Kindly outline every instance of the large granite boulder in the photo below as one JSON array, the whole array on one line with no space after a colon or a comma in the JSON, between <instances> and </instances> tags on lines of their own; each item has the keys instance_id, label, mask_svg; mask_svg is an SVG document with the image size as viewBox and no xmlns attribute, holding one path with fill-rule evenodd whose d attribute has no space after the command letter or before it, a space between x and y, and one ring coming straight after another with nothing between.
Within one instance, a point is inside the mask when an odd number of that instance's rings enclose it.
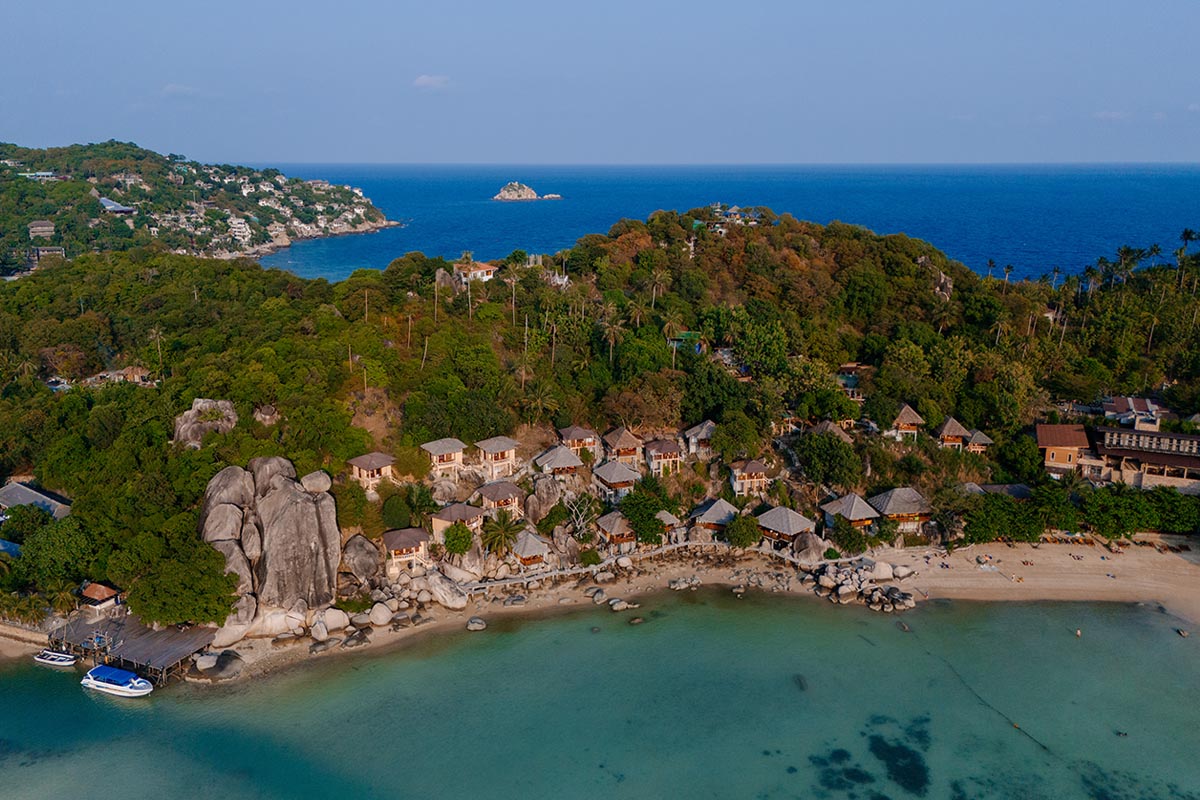
<instances>
[{"instance_id":1,"label":"large granite boulder","mask_svg":"<svg viewBox=\"0 0 1200 800\"><path fill-rule=\"evenodd\" d=\"M322 470L318 470L304 476L299 480L305 490L317 494L330 491L332 485L332 481L328 473Z\"/></svg>"},{"instance_id":2,"label":"large granite boulder","mask_svg":"<svg viewBox=\"0 0 1200 800\"><path fill-rule=\"evenodd\" d=\"M253 590L253 573L249 561L236 541L224 540L211 542L213 547L224 555L226 562L226 572L236 574L239 578L236 593L241 596L246 596L251 594Z\"/></svg>"},{"instance_id":3,"label":"large granite boulder","mask_svg":"<svg viewBox=\"0 0 1200 800\"><path fill-rule=\"evenodd\" d=\"M540 475L534 478L534 492L525 500L525 516L532 523L540 522L562 498L562 484L552 476L546 475Z\"/></svg>"},{"instance_id":4,"label":"large granite boulder","mask_svg":"<svg viewBox=\"0 0 1200 800\"><path fill-rule=\"evenodd\" d=\"M814 564L824 560L826 551L830 547L829 543L813 533L802 533L795 538L792 544L793 555L802 563Z\"/></svg>"},{"instance_id":5,"label":"large granite boulder","mask_svg":"<svg viewBox=\"0 0 1200 800\"><path fill-rule=\"evenodd\" d=\"M254 486L253 477L249 472L235 465L224 468L210 480L205 493L205 506L216 506L222 504L229 504L244 508L251 503L254 497Z\"/></svg>"},{"instance_id":6,"label":"large granite boulder","mask_svg":"<svg viewBox=\"0 0 1200 800\"><path fill-rule=\"evenodd\" d=\"M248 469L252 473L256 496L261 498L273 489L284 484L275 480L277 476L288 479L296 479L296 470L291 462L281 457L260 457L249 460Z\"/></svg>"},{"instance_id":7,"label":"large granite boulder","mask_svg":"<svg viewBox=\"0 0 1200 800\"><path fill-rule=\"evenodd\" d=\"M364 536L360 535L354 535L343 545L342 562L343 570L353 575L361 584L365 585L380 572L382 557L379 548Z\"/></svg>"},{"instance_id":8,"label":"large granite boulder","mask_svg":"<svg viewBox=\"0 0 1200 800\"><path fill-rule=\"evenodd\" d=\"M202 531L205 541L212 543L227 540L237 542L241 537L243 526L243 510L239 506L228 503L221 503L211 507L207 507L202 516Z\"/></svg>"},{"instance_id":9,"label":"large granite boulder","mask_svg":"<svg viewBox=\"0 0 1200 800\"><path fill-rule=\"evenodd\" d=\"M468 600L466 593L454 582L437 570L430 570L424 579L426 587L433 601L446 608L454 610L460 610L466 607Z\"/></svg>"},{"instance_id":10,"label":"large granite boulder","mask_svg":"<svg viewBox=\"0 0 1200 800\"><path fill-rule=\"evenodd\" d=\"M238 416L231 401L195 398L191 408L176 417L174 427L174 438L177 443L198 450L205 435L212 432L227 433L235 427L238 421Z\"/></svg>"},{"instance_id":11,"label":"large granite boulder","mask_svg":"<svg viewBox=\"0 0 1200 800\"><path fill-rule=\"evenodd\" d=\"M326 605L334 600L337 568L341 558L341 536L337 526L334 502L331 495L314 495L305 491L296 483L276 473L270 480L278 486L261 497L257 504L257 511L263 527L262 555L255 566L257 595L260 603L288 608L298 599L303 599L310 606Z\"/></svg>"}]
</instances>

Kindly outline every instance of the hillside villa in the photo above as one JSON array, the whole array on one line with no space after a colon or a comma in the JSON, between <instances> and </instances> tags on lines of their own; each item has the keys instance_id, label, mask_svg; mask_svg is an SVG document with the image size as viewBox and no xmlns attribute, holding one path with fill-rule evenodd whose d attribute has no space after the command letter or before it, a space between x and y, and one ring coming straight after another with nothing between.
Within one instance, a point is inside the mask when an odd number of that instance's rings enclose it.
<instances>
[{"instance_id":1,"label":"hillside villa","mask_svg":"<svg viewBox=\"0 0 1200 800\"><path fill-rule=\"evenodd\" d=\"M3 513L14 506L28 505L35 506L43 510L57 520L62 519L70 514L70 504L17 481L11 481L0 488L0 522L7 518Z\"/></svg>"},{"instance_id":2,"label":"hillside villa","mask_svg":"<svg viewBox=\"0 0 1200 800\"><path fill-rule=\"evenodd\" d=\"M902 442L905 438L914 439L924 424L924 420L909 404L904 403L890 427L882 435Z\"/></svg>"},{"instance_id":3,"label":"hillside villa","mask_svg":"<svg viewBox=\"0 0 1200 800\"><path fill-rule=\"evenodd\" d=\"M657 477L662 477L677 471L682 461L682 452L678 443L672 439L658 439L647 443L644 447L646 461L651 474Z\"/></svg>"},{"instance_id":4,"label":"hillside villa","mask_svg":"<svg viewBox=\"0 0 1200 800\"><path fill-rule=\"evenodd\" d=\"M407 528L387 531L382 535L386 557L386 569L388 578L394 580L402 570L411 572L417 566L428 567L430 563L428 548L430 540L430 533L422 528Z\"/></svg>"},{"instance_id":5,"label":"hillside villa","mask_svg":"<svg viewBox=\"0 0 1200 800\"><path fill-rule=\"evenodd\" d=\"M581 458L584 450L590 451L594 460L600 457L600 440L597 433L589 429L576 425L571 425L558 431L561 444L569 449Z\"/></svg>"},{"instance_id":6,"label":"hillside villa","mask_svg":"<svg viewBox=\"0 0 1200 800\"><path fill-rule=\"evenodd\" d=\"M364 490L374 490L383 480L394 481L393 469L394 457L386 453L376 451L349 459L347 463L351 471L351 478L361 485Z\"/></svg>"},{"instance_id":7,"label":"hillside villa","mask_svg":"<svg viewBox=\"0 0 1200 800\"><path fill-rule=\"evenodd\" d=\"M478 493L482 501L482 507L485 511L494 513L505 509L515 518L523 518L523 511L521 501L524 494L518 485L506 480L500 480L485 484L479 488Z\"/></svg>"},{"instance_id":8,"label":"hillside villa","mask_svg":"<svg viewBox=\"0 0 1200 800\"><path fill-rule=\"evenodd\" d=\"M689 521L694 527L699 528L715 533L721 532L734 519L739 515L738 509L722 498L717 497L702 503L694 509L689 517Z\"/></svg>"},{"instance_id":9,"label":"hillside villa","mask_svg":"<svg viewBox=\"0 0 1200 800\"><path fill-rule=\"evenodd\" d=\"M456 438L448 437L421 444L421 448L429 455L431 466L431 472L436 475L456 478L463 464L463 455L466 445Z\"/></svg>"},{"instance_id":10,"label":"hillside villa","mask_svg":"<svg viewBox=\"0 0 1200 800\"><path fill-rule=\"evenodd\" d=\"M815 522L787 507L779 506L767 511L757 517L757 521L764 537L776 543L791 544L797 536L803 533L815 533Z\"/></svg>"},{"instance_id":11,"label":"hillside villa","mask_svg":"<svg viewBox=\"0 0 1200 800\"><path fill-rule=\"evenodd\" d=\"M757 458L745 461L739 461L731 465L730 480L734 494L738 497L760 495L767 490L769 483L766 465Z\"/></svg>"},{"instance_id":12,"label":"hillside villa","mask_svg":"<svg viewBox=\"0 0 1200 800\"><path fill-rule=\"evenodd\" d=\"M512 549L512 553L522 567L526 568L544 563L551 552L551 545L546 539L530 529L526 528L518 536Z\"/></svg>"},{"instance_id":13,"label":"hillside villa","mask_svg":"<svg viewBox=\"0 0 1200 800\"><path fill-rule=\"evenodd\" d=\"M582 460L570 449L561 445L552 448L535 459L535 463L543 473L552 475L560 479L576 473L579 468L583 466Z\"/></svg>"},{"instance_id":14,"label":"hillside villa","mask_svg":"<svg viewBox=\"0 0 1200 800\"><path fill-rule=\"evenodd\" d=\"M869 528L880 516L878 511L855 493L850 493L842 497L829 502L819 507L825 516L825 526L827 530L835 527L837 519L844 519L856 528Z\"/></svg>"},{"instance_id":15,"label":"hillside villa","mask_svg":"<svg viewBox=\"0 0 1200 800\"><path fill-rule=\"evenodd\" d=\"M475 534L480 532L484 518L485 512L483 508L463 503L453 503L442 508L431 516L431 526L434 539L440 543L444 543L444 535L446 530L454 524L460 522Z\"/></svg>"},{"instance_id":16,"label":"hillside villa","mask_svg":"<svg viewBox=\"0 0 1200 800\"><path fill-rule=\"evenodd\" d=\"M595 521L595 525L603 541L610 546L615 547L620 551L627 551L632 549L632 545L636 542L636 535L625 516L619 511L613 511L600 517Z\"/></svg>"},{"instance_id":17,"label":"hillside villa","mask_svg":"<svg viewBox=\"0 0 1200 800\"><path fill-rule=\"evenodd\" d=\"M516 454L519 443L506 436L496 436L474 443L481 453L484 470L489 479L493 480L510 475L516 470L517 462Z\"/></svg>"},{"instance_id":18,"label":"hillside villa","mask_svg":"<svg viewBox=\"0 0 1200 800\"><path fill-rule=\"evenodd\" d=\"M696 457L701 460L709 460L712 456L711 441L716 429L716 424L712 421L707 419L684 431L684 437L687 443L688 454Z\"/></svg>"},{"instance_id":19,"label":"hillside villa","mask_svg":"<svg viewBox=\"0 0 1200 800\"><path fill-rule=\"evenodd\" d=\"M615 503L632 491L635 485L641 478L641 474L635 470L619 461L607 461L593 469L593 485L597 492L604 500Z\"/></svg>"},{"instance_id":20,"label":"hillside villa","mask_svg":"<svg viewBox=\"0 0 1200 800\"><path fill-rule=\"evenodd\" d=\"M868 498L867 503L885 519L897 524L897 530L901 533L919 533L923 525L931 519L932 508L923 496L911 487L899 487Z\"/></svg>"},{"instance_id":21,"label":"hillside villa","mask_svg":"<svg viewBox=\"0 0 1200 800\"><path fill-rule=\"evenodd\" d=\"M625 427L619 427L604 435L603 440L608 459L622 462L629 466L636 468L642 459L643 441Z\"/></svg>"}]
</instances>

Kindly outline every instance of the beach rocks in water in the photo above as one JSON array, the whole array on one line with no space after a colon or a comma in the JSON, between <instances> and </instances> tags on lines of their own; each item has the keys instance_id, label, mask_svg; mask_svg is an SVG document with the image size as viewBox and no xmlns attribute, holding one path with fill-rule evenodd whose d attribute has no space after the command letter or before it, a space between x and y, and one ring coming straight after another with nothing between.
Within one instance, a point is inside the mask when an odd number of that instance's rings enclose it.
<instances>
[{"instance_id":1,"label":"beach rocks in water","mask_svg":"<svg viewBox=\"0 0 1200 800\"><path fill-rule=\"evenodd\" d=\"M467 621L466 630L474 632L486 630L487 624L481 617L472 617Z\"/></svg>"},{"instance_id":2,"label":"beach rocks in water","mask_svg":"<svg viewBox=\"0 0 1200 800\"><path fill-rule=\"evenodd\" d=\"M701 585L699 578L695 576L673 579L668 582L668 588L674 591L681 591L695 588Z\"/></svg>"},{"instance_id":3,"label":"beach rocks in water","mask_svg":"<svg viewBox=\"0 0 1200 800\"><path fill-rule=\"evenodd\" d=\"M514 181L505 185L492 199L499 201L519 201L536 200L540 199L536 191L527 185Z\"/></svg>"},{"instance_id":4,"label":"beach rocks in water","mask_svg":"<svg viewBox=\"0 0 1200 800\"><path fill-rule=\"evenodd\" d=\"M895 576L891 565L864 559L853 566L841 566L831 563L816 568L810 574L815 580L815 592L820 596L829 598L832 602L843 604L862 602L873 610L889 613L915 607L915 601L912 595L895 586L880 587L875 583L885 574L889 580ZM805 585L811 584L805 580Z\"/></svg>"},{"instance_id":5,"label":"beach rocks in water","mask_svg":"<svg viewBox=\"0 0 1200 800\"><path fill-rule=\"evenodd\" d=\"M238 677L246 664L241 656L234 650L227 649L217 654L208 654L197 656L194 660L195 669L202 677L214 680L228 680Z\"/></svg>"},{"instance_id":6,"label":"beach rocks in water","mask_svg":"<svg viewBox=\"0 0 1200 800\"><path fill-rule=\"evenodd\" d=\"M330 632L344 629L349 625L350 620L346 612L336 608L330 608L323 611L319 618Z\"/></svg>"}]
</instances>

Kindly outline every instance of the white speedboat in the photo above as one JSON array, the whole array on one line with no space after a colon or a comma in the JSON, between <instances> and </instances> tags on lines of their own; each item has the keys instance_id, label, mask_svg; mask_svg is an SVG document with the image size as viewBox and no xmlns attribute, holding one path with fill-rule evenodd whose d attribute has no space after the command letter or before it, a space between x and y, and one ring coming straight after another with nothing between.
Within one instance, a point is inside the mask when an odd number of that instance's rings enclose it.
<instances>
[{"instance_id":1,"label":"white speedboat","mask_svg":"<svg viewBox=\"0 0 1200 800\"><path fill-rule=\"evenodd\" d=\"M150 694L153 690L153 685L147 680L138 676L134 673L105 665L99 665L90 670L81 681L81 686L121 697L140 697Z\"/></svg>"},{"instance_id":2,"label":"white speedboat","mask_svg":"<svg viewBox=\"0 0 1200 800\"><path fill-rule=\"evenodd\" d=\"M75 655L68 653L61 652L50 649L44 649L34 656L34 661L40 664L57 667L70 667L75 665L78 659Z\"/></svg>"}]
</instances>

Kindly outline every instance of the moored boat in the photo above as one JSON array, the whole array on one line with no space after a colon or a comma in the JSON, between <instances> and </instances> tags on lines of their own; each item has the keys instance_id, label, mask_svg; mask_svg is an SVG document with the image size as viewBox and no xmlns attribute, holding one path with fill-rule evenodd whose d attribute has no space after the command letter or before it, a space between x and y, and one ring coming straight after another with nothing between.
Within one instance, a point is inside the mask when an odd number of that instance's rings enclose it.
<instances>
[{"instance_id":1,"label":"moored boat","mask_svg":"<svg viewBox=\"0 0 1200 800\"><path fill-rule=\"evenodd\" d=\"M78 659L75 655L50 649L44 649L34 656L34 662L48 666L63 667L70 667L75 665Z\"/></svg>"},{"instance_id":2,"label":"moored boat","mask_svg":"<svg viewBox=\"0 0 1200 800\"><path fill-rule=\"evenodd\" d=\"M105 665L99 665L90 670L80 682L85 687L117 696L126 697L138 697L150 694L153 690L153 685L147 680L131 672Z\"/></svg>"}]
</instances>

